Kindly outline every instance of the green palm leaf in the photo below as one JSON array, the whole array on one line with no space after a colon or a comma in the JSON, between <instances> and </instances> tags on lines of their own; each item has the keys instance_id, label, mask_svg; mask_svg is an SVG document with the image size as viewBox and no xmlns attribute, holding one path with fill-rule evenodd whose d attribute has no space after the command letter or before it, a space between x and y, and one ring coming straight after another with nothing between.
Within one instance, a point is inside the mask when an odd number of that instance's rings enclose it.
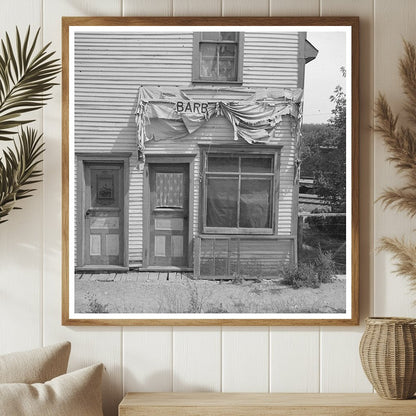
<instances>
[{"instance_id":1,"label":"green palm leaf","mask_svg":"<svg viewBox=\"0 0 416 416\"><path fill-rule=\"evenodd\" d=\"M61 69L58 59L53 59L54 52L48 52L50 43L43 47L39 52L34 53L40 30L39 28L32 40L29 27L24 38L23 43L18 29L16 27L16 38L14 48L7 32L4 39L0 43L0 140L11 140L10 135L17 134L13 129L34 120L18 119L22 114L39 109L45 105L47 100L51 98L50 90L56 83L52 82Z\"/></svg>"},{"instance_id":2,"label":"green palm leaf","mask_svg":"<svg viewBox=\"0 0 416 416\"><path fill-rule=\"evenodd\" d=\"M15 129L34 120L21 118L22 114L42 108L51 97L50 90L55 85L53 81L61 69L57 59L52 59L54 52L48 52L49 44L35 52L39 29L31 40L29 26L23 41L16 27L16 39L14 48L7 32L4 40L0 40L0 140L13 140L10 136L18 134L18 144L14 143L14 147L9 147L4 150L0 159L0 224L7 221L7 217L13 209L21 209L15 204L20 200L30 197L35 189L33 186L41 181L42 171L40 166L44 149L41 135L31 128L21 129L20 133Z\"/></svg>"},{"instance_id":3,"label":"green palm leaf","mask_svg":"<svg viewBox=\"0 0 416 416\"><path fill-rule=\"evenodd\" d=\"M31 128L27 128L18 133L18 146L15 142L14 148L8 148L3 151L3 159L0 159L0 224L6 221L6 216L10 213L12 209L20 209L16 205L17 201L31 196L34 189L32 185L40 182L42 174L40 164L42 161L42 154L44 151L44 145L42 141L42 135L38 134L36 130Z\"/></svg>"}]
</instances>

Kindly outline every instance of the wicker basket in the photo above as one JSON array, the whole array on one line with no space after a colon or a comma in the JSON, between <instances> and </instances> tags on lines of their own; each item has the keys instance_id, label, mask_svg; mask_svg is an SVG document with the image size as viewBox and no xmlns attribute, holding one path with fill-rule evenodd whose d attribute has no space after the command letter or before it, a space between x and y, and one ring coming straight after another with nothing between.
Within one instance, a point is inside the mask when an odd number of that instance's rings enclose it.
<instances>
[{"instance_id":1,"label":"wicker basket","mask_svg":"<svg viewBox=\"0 0 416 416\"><path fill-rule=\"evenodd\" d=\"M360 343L360 357L363 368L369 380L379 395L384 398L391 399L405 399L412 398L416 391L416 319L388 317L390 318L381 318L371 317L366 319L366 328Z\"/></svg>"}]
</instances>

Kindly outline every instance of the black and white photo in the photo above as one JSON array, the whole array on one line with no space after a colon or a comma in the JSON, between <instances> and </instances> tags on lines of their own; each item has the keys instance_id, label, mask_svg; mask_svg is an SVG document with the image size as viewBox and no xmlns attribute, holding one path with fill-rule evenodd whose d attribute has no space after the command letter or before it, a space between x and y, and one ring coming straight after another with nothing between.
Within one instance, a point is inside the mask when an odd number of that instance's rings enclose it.
<instances>
[{"instance_id":1,"label":"black and white photo","mask_svg":"<svg viewBox=\"0 0 416 416\"><path fill-rule=\"evenodd\" d=\"M352 320L355 316L352 306L355 297L352 242L358 239L353 224L353 156L352 83L352 25L242 26L85 25L68 23L68 144L67 148L68 216L67 278L68 322L92 319L141 321L202 320L274 320L285 322L304 320Z\"/></svg>"}]
</instances>

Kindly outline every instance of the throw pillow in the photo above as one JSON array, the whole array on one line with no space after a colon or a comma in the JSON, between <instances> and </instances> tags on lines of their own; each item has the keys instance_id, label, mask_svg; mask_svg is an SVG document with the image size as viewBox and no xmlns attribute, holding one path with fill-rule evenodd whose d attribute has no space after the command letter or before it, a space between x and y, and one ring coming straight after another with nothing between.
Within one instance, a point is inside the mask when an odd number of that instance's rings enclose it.
<instances>
[{"instance_id":1,"label":"throw pillow","mask_svg":"<svg viewBox=\"0 0 416 416\"><path fill-rule=\"evenodd\" d=\"M28 351L12 353L0 356L0 383L43 383L56 377L66 373L67 369L71 346L70 342L64 342L53 345Z\"/></svg>"},{"instance_id":2,"label":"throw pillow","mask_svg":"<svg viewBox=\"0 0 416 416\"><path fill-rule=\"evenodd\" d=\"M102 379L103 365L99 364L82 369L71 373L65 374L45 383L27 384L20 383L0 384L0 415L29 416L103 416L102 409L102 402L101 383Z\"/></svg>"}]
</instances>

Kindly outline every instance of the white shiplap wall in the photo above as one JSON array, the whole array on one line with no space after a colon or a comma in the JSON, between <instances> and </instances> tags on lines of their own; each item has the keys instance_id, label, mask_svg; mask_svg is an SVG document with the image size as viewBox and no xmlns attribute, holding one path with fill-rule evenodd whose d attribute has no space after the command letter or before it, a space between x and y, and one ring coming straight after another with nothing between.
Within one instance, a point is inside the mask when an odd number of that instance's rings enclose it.
<instances>
[{"instance_id":1,"label":"white shiplap wall","mask_svg":"<svg viewBox=\"0 0 416 416\"><path fill-rule=\"evenodd\" d=\"M53 99L39 116L39 127L43 128L46 144L44 184L34 197L21 203L23 210L14 212L8 223L0 225L0 353L35 347L67 339L73 342L70 370L101 360L106 366L104 397L106 416L115 416L117 404L125 391L217 390L228 391L363 391L372 391L362 372L358 355L358 343L364 327L232 328L110 328L98 327L74 328L60 326L60 263L61 238L60 227L60 155L61 145L60 90L56 87ZM415 0L243 0L82 0L0 0L0 31L13 31L15 26L42 26L44 41L53 40L53 47L60 53L60 16L87 15L91 16L108 15L270 15L358 15L361 19L361 137L360 142L361 230L360 241L361 291L360 298L362 319L372 314L414 316L413 300L404 281L392 275L391 260L386 254L373 254L374 239L386 234L411 236L413 228L401 214L383 211L372 202L384 186L399 183L392 167L385 163L386 154L379 140L375 141L369 127L373 122L372 106L377 90L385 91L395 110L400 109L403 98L397 73L397 61L402 52L402 37L416 42L414 27L416 8Z\"/></svg>"}]
</instances>

